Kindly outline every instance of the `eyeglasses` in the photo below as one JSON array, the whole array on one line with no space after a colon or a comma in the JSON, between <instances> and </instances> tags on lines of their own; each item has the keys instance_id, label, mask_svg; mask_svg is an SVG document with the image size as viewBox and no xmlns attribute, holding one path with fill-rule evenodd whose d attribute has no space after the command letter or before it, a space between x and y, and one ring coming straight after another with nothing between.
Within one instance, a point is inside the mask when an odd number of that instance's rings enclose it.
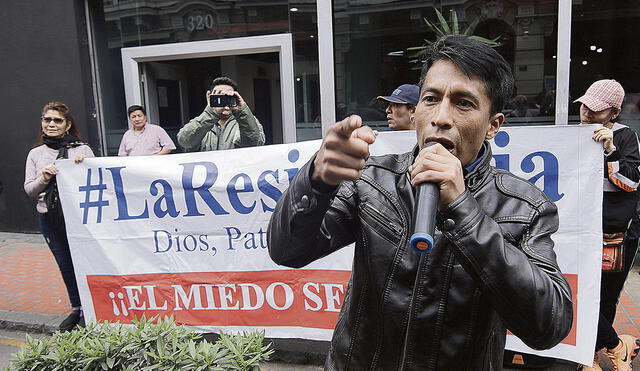
<instances>
[{"instance_id":1,"label":"eyeglasses","mask_svg":"<svg viewBox=\"0 0 640 371\"><path fill-rule=\"evenodd\" d=\"M65 120L66 119L62 118L44 117L41 117L41 120L46 123L48 124L49 123L52 121L56 124L62 124Z\"/></svg>"}]
</instances>

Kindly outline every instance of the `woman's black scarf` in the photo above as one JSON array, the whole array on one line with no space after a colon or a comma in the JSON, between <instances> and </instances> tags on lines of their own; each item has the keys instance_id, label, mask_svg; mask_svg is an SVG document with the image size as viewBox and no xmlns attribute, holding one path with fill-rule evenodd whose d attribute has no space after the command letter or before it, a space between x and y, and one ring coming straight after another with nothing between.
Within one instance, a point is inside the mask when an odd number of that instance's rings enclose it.
<instances>
[{"instance_id":1,"label":"woman's black scarf","mask_svg":"<svg viewBox=\"0 0 640 371\"><path fill-rule=\"evenodd\" d=\"M68 158L68 148L74 147L85 144L76 137L72 135L68 134L60 137L52 137L43 135L42 140L44 144L48 147L60 151L56 159L64 158Z\"/></svg>"},{"instance_id":2,"label":"woman's black scarf","mask_svg":"<svg viewBox=\"0 0 640 371\"><path fill-rule=\"evenodd\" d=\"M59 195L56 178L55 174L44 190L44 200L48 209L47 216L54 219L58 222L64 223L64 219L61 205L59 199ZM76 137L68 134L60 137L52 137L43 135L42 140L47 147L58 150L58 154L56 159L64 159L68 158L68 148L76 147L85 144Z\"/></svg>"}]
</instances>

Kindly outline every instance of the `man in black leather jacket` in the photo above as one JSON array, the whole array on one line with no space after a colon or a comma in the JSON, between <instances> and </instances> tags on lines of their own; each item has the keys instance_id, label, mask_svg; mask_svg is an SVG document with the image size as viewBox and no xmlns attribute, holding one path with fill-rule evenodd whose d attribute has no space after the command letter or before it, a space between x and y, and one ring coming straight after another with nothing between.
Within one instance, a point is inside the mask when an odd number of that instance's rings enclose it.
<instances>
[{"instance_id":1,"label":"man in black leather jacket","mask_svg":"<svg viewBox=\"0 0 640 371\"><path fill-rule=\"evenodd\" d=\"M462 36L447 36L434 43L422 71L420 100L414 113L419 147L406 154L369 157L368 146L375 141L375 133L355 115L331 126L316 156L300 170L288 189L279 200L269 225L268 238L270 255L276 263L293 267L301 267L355 241L356 245L352 274L325 365L330 370L501 370L507 328L533 349L546 349L558 344L569 332L573 316L570 288L558 267L551 237L558 227L557 208L539 189L510 173L490 166L491 150L486 140L494 137L504 120L501 109L513 90L513 76L505 60L490 47ZM408 239L412 232L416 185L424 182L438 183L440 192L434 248L429 254L419 254L408 248ZM424 147L428 141L436 141L436 145Z\"/></svg>"}]
</instances>

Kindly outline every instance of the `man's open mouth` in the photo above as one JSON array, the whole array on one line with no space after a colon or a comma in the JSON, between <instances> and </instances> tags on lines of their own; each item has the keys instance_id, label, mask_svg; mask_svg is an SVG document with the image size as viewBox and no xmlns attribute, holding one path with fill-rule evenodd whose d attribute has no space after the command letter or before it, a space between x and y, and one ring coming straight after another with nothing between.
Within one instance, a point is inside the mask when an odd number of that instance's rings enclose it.
<instances>
[{"instance_id":1,"label":"man's open mouth","mask_svg":"<svg viewBox=\"0 0 640 371\"><path fill-rule=\"evenodd\" d=\"M440 144L446 149L450 151L454 149L455 148L455 144L450 140L446 138L440 138L430 137L425 140L425 143L432 142L436 142Z\"/></svg>"}]
</instances>

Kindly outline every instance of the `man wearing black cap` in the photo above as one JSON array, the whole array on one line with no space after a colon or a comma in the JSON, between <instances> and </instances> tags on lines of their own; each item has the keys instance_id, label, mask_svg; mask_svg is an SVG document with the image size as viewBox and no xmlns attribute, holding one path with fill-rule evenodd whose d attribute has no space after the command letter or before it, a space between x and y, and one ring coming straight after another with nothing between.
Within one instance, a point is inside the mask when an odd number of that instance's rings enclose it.
<instances>
[{"instance_id":1,"label":"man wearing black cap","mask_svg":"<svg viewBox=\"0 0 640 371\"><path fill-rule=\"evenodd\" d=\"M415 130L415 124L413 116L419 97L419 88L417 85L409 84L403 84L394 90L390 96L378 96L377 100L383 100L388 102L388 106L386 110L388 124L390 129L395 130Z\"/></svg>"}]
</instances>

